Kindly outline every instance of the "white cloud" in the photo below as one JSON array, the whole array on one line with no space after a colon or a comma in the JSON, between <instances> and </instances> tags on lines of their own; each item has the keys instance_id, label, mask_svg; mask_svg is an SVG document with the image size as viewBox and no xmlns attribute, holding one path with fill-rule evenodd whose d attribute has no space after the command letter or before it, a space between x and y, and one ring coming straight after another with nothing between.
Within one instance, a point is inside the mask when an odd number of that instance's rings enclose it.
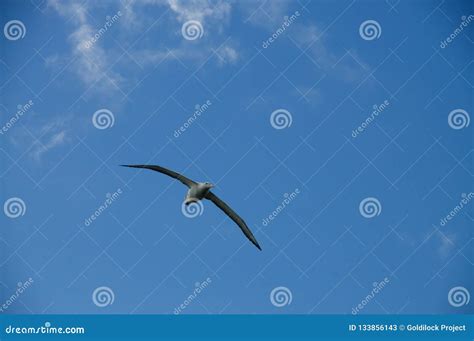
<instances>
[{"instance_id":1,"label":"white cloud","mask_svg":"<svg viewBox=\"0 0 474 341\"><path fill-rule=\"evenodd\" d=\"M326 36L315 24L306 25L301 23L295 23L293 27L288 30L291 38L303 51L309 47L307 52L320 66L324 71L332 74L345 82L352 82L361 78L367 71L368 67L357 54L354 50L346 51L341 51L339 56L328 50L325 40Z\"/></svg>"},{"instance_id":2,"label":"white cloud","mask_svg":"<svg viewBox=\"0 0 474 341\"><path fill-rule=\"evenodd\" d=\"M70 1L49 0L48 4L67 20L73 22L75 29L69 37L73 47L72 56L77 59L73 64L73 68L77 76L88 86L96 84L98 89L105 89L118 88L123 78L118 74L109 70L110 63L107 55L103 48L97 43L89 47L86 46L86 42L90 40L98 30L94 28L88 22L88 6L86 2L82 3Z\"/></svg>"},{"instance_id":3,"label":"white cloud","mask_svg":"<svg viewBox=\"0 0 474 341\"><path fill-rule=\"evenodd\" d=\"M37 142L31 153L32 157L37 161L40 161L43 154L51 150L52 149L61 145L66 141L66 130L62 130L62 131L54 133L48 137L44 143Z\"/></svg>"},{"instance_id":4,"label":"white cloud","mask_svg":"<svg viewBox=\"0 0 474 341\"><path fill-rule=\"evenodd\" d=\"M229 25L233 11L240 11L243 15L245 24L261 28L271 33L283 24L285 16L290 16L297 10L302 16L284 34L304 50L311 44L307 54L322 67L325 73L329 73L346 82L352 82L360 78L365 72L365 66L359 57L356 62L353 57L358 55L353 51L340 60L345 51L340 51L336 54L328 49L324 41L328 34L323 34L317 25L299 3L287 0L277 1L244 1L239 2L220 0L125 0L118 6L123 15L114 34L120 34L120 38L115 37L125 48L139 41L127 54L142 66L154 66L163 61L172 60L200 62L208 57L216 49L216 59L219 66L236 63L242 53L235 43L228 43L218 48L226 36L222 34ZM77 59L73 67L78 77L88 86L94 84L100 89L116 90L122 87L126 80L133 79L134 74L125 74L129 68L124 68L121 75L108 69L124 51L115 48L115 50L105 49L101 40L89 47L84 44L100 29L90 24L89 12L94 13L93 6L105 6L99 2L86 2L49 0L49 5L67 20L71 21L75 27L69 38L72 45L72 57ZM203 37L195 41L188 41L181 36L181 27L187 20L196 20L202 23L204 31ZM148 30L154 30L161 36L151 45L141 36ZM158 21L156 16L150 16L150 13L164 13L152 8L168 9L167 13ZM122 65L130 59L125 57L118 61ZM310 91L317 92L318 88Z\"/></svg>"},{"instance_id":5,"label":"white cloud","mask_svg":"<svg viewBox=\"0 0 474 341\"><path fill-rule=\"evenodd\" d=\"M23 153L25 153L33 162L41 162L44 157L47 153L68 143L71 139L69 128L74 118L72 114L53 117L49 115L40 114L36 111L32 111L19 126L12 129L9 135L9 144Z\"/></svg>"},{"instance_id":6,"label":"white cloud","mask_svg":"<svg viewBox=\"0 0 474 341\"><path fill-rule=\"evenodd\" d=\"M207 20L222 22L227 21L230 15L232 5L230 1L218 0L211 1L193 0L166 0L167 3L172 11L176 13L178 21L183 22L190 20L195 20L199 21L204 25Z\"/></svg>"},{"instance_id":7,"label":"white cloud","mask_svg":"<svg viewBox=\"0 0 474 341\"><path fill-rule=\"evenodd\" d=\"M361 78L369 67L357 56L356 51L349 51L350 55L343 51L336 52L330 51L327 47L327 40L332 38L328 32L324 32L314 20L310 13L301 7L303 3L286 0L280 1L247 1L238 3L244 14L248 16L244 20L257 27L261 27L271 33L275 32L285 21L285 17L289 17L297 11L301 14L296 21L291 24L285 31L284 35L291 39L302 50L306 50L307 55L317 62L324 72L332 74L338 78L345 82L352 82ZM340 59L345 53L346 55L341 61Z\"/></svg>"},{"instance_id":8,"label":"white cloud","mask_svg":"<svg viewBox=\"0 0 474 341\"><path fill-rule=\"evenodd\" d=\"M454 242L455 240L455 235L453 234L448 235L448 234L438 231L434 234L438 237L440 244L437 250L439 255L442 259L446 259L451 253L453 249L455 246Z\"/></svg>"},{"instance_id":9,"label":"white cloud","mask_svg":"<svg viewBox=\"0 0 474 341\"><path fill-rule=\"evenodd\" d=\"M230 17L233 2L221 0L204 1L200 0L129 0L121 3L120 10L123 14L120 19L124 22L119 24L117 30L132 43L143 35L143 22L149 23L148 30L156 19L149 16L149 7L161 7L169 9L168 21L170 17L175 23L174 27L167 24L167 32L173 32L172 37L166 44L160 39L160 46L142 49L134 48L127 52L141 65L151 65L166 60L201 60L207 58L219 42L216 38L223 30ZM115 51L103 48L101 40L89 46L86 44L97 32L100 28L90 24L90 13L94 13L94 6L104 6L98 2L88 2L49 0L48 4L67 21L71 22L74 26L74 31L68 36L72 46L72 58L77 58L71 67L84 84L88 86L94 85L98 89L107 91L119 89L124 82L125 76L108 69L123 51ZM204 27L204 37L194 44L180 37L182 24L189 20L199 20ZM219 49L219 65L236 62L238 58L238 51L229 45ZM50 64L56 57L47 59ZM162 24L161 20L156 26ZM128 46L124 40L123 45Z\"/></svg>"},{"instance_id":10,"label":"white cloud","mask_svg":"<svg viewBox=\"0 0 474 341\"><path fill-rule=\"evenodd\" d=\"M73 117L71 114L66 116L58 116L45 122L30 122L29 127L30 131L34 131L37 136L36 137L40 140L35 140L29 154L35 161L39 162L46 153L65 144L70 140L68 127Z\"/></svg>"},{"instance_id":11,"label":"white cloud","mask_svg":"<svg viewBox=\"0 0 474 341\"><path fill-rule=\"evenodd\" d=\"M214 30L217 26L221 26L227 23L230 17L232 8L233 1L217 0L126 0L123 8L124 16L129 23L134 23L138 25L145 19L143 15L149 7L156 6L166 7L175 15L175 19L181 24L189 20L196 20L200 22L204 25L211 22L213 26L208 26L209 30Z\"/></svg>"},{"instance_id":12,"label":"white cloud","mask_svg":"<svg viewBox=\"0 0 474 341\"><path fill-rule=\"evenodd\" d=\"M272 31L282 24L285 16L289 16L300 7L300 3L287 0L272 0L268 1L241 1L237 2L237 5L244 15L244 20L254 25L262 27L269 31ZM293 10L289 10L292 4L297 7Z\"/></svg>"},{"instance_id":13,"label":"white cloud","mask_svg":"<svg viewBox=\"0 0 474 341\"><path fill-rule=\"evenodd\" d=\"M238 59L239 57L237 52L233 47L229 46L224 46L219 49L216 53L218 55L219 63L220 65L227 64L231 64L235 63Z\"/></svg>"},{"instance_id":14,"label":"white cloud","mask_svg":"<svg viewBox=\"0 0 474 341\"><path fill-rule=\"evenodd\" d=\"M135 0L129 4L129 12L136 17L136 12L146 10L147 6L159 6L168 8L174 20L173 26L166 25L167 31L174 31L175 33L168 45L157 48L134 52L138 59L145 63L150 60L157 61L176 58L184 60L201 60L207 57L220 41L217 38L224 30L230 19L232 7L232 1L216 0L205 1L201 0ZM194 43L184 39L181 35L181 25L190 20L197 20L203 27L203 37ZM235 62L238 58L238 51L229 46L222 47L222 63Z\"/></svg>"}]
</instances>

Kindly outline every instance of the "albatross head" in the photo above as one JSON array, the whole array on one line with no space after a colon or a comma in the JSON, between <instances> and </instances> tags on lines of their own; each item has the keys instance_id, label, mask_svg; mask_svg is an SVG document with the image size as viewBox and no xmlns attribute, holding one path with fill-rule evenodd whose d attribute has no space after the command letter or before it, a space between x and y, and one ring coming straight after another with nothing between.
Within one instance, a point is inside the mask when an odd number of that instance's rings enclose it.
<instances>
[{"instance_id":1,"label":"albatross head","mask_svg":"<svg viewBox=\"0 0 474 341\"><path fill-rule=\"evenodd\" d=\"M209 189L214 187L216 186L208 182L205 182L203 183L204 187L205 187Z\"/></svg>"}]
</instances>

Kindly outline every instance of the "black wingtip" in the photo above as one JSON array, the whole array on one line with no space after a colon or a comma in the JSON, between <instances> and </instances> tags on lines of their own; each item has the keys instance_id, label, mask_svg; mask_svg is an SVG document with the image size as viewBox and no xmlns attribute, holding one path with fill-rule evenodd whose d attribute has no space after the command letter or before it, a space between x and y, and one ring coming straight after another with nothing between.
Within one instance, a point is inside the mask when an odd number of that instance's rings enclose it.
<instances>
[{"instance_id":1,"label":"black wingtip","mask_svg":"<svg viewBox=\"0 0 474 341\"><path fill-rule=\"evenodd\" d=\"M261 252L262 250L259 244L257 243L255 243L255 245Z\"/></svg>"}]
</instances>

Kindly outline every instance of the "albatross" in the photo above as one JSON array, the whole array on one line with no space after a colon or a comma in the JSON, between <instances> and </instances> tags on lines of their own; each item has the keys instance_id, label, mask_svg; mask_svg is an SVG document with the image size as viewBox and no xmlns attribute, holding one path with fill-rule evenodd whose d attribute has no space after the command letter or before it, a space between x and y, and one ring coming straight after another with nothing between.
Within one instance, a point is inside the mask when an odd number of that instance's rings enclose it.
<instances>
[{"instance_id":1,"label":"albatross","mask_svg":"<svg viewBox=\"0 0 474 341\"><path fill-rule=\"evenodd\" d=\"M210 190L214 185L208 182L196 182L188 178L183 175L163 167L155 165L120 165L126 167L148 169L159 172L177 180L186 185L189 189L186 195L184 203L186 205L197 202L203 199L207 199L211 201L235 222L250 241L260 250L262 249L249 228L243 219L223 201L213 193Z\"/></svg>"}]
</instances>

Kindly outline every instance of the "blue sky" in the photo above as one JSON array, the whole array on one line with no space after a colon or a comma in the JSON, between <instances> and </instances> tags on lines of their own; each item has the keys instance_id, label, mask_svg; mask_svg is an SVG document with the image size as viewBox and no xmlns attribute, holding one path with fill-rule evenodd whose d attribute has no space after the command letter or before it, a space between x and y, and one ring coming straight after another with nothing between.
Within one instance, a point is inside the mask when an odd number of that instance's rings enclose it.
<instances>
[{"instance_id":1,"label":"blue sky","mask_svg":"<svg viewBox=\"0 0 474 341\"><path fill-rule=\"evenodd\" d=\"M473 274L473 133L469 121L473 111L473 7L470 1L260 1L100 1L45 1L2 1L0 13L4 33L0 41L1 201L5 207L0 219L0 301L4 303L2 313L149 313L172 314L180 305L182 313L354 313L397 313L472 313ZM249 243L234 223L208 201L197 217L188 219L180 208L187 188L158 173L121 168L118 164L156 164L180 171L192 179L216 183L214 191L246 220L263 249L262 253ZM17 293L31 277L31 285Z\"/></svg>"}]
</instances>

